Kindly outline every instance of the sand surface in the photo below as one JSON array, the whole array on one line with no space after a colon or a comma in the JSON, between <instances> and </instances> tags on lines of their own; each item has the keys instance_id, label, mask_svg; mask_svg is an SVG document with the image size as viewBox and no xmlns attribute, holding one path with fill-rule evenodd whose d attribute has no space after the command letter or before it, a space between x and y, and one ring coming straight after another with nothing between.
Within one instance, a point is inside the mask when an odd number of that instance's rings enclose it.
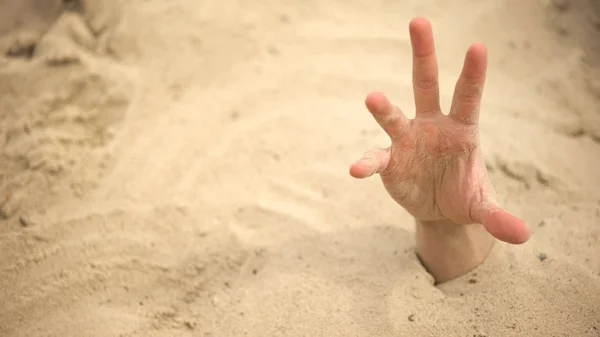
<instances>
[{"instance_id":1,"label":"sand surface","mask_svg":"<svg viewBox=\"0 0 600 337\"><path fill-rule=\"evenodd\" d=\"M598 3L592 0L565 1L381 0L203 1L189 0L67 1L17 0L0 1L0 217L0 336L537 336L600 336L600 30ZM411 58L407 24L416 14L431 18L436 36L444 107L448 107L467 46L478 39L489 46L490 68L481 117L481 138L492 179L505 207L526 219L533 231L532 240L523 246L497 245L489 259L475 271L437 288L415 257L413 220L388 197L378 178L355 182L347 173L348 165L373 146L387 146L389 142L363 106L364 95L373 90L385 91L412 118Z\"/></svg>"}]
</instances>

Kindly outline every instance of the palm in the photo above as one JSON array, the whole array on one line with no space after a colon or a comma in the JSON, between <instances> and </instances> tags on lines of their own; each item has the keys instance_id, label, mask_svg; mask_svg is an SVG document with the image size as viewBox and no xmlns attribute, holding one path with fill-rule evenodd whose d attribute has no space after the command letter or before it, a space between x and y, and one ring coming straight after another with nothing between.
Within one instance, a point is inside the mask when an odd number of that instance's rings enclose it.
<instances>
[{"instance_id":1,"label":"palm","mask_svg":"<svg viewBox=\"0 0 600 337\"><path fill-rule=\"evenodd\" d=\"M486 50L482 44L474 44L468 51L463 69L456 86L452 107L447 116L440 111L437 66L430 24L426 20L412 22L410 29L413 52L413 75L416 117L410 120L381 93L372 93L367 97L366 106L391 139L391 146L386 149L376 149L368 152L356 163L352 165L350 172L354 177L363 178L379 173L386 189L393 199L420 221L447 220L459 224L482 223L490 233L503 241L521 243L528 239L529 233L523 221L501 208L493 198L493 189L488 177L480 147L478 133L478 116L486 69Z\"/></svg>"},{"instance_id":2,"label":"palm","mask_svg":"<svg viewBox=\"0 0 600 337\"><path fill-rule=\"evenodd\" d=\"M449 219L456 223L472 223L471 210L474 206L481 204L482 191L486 194L492 191L485 174L485 168L478 145L475 127L462 125L444 115L431 118L416 118L409 123L406 132L398 139L393 141L390 151L390 169L382 174L382 180L391 197L419 220L436 220Z\"/></svg>"}]
</instances>

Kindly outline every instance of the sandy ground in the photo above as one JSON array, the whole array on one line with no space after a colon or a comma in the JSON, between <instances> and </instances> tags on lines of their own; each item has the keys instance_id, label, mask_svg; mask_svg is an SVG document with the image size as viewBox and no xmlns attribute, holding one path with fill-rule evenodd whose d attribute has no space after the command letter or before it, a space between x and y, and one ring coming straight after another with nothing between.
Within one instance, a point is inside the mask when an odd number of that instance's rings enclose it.
<instances>
[{"instance_id":1,"label":"sandy ground","mask_svg":"<svg viewBox=\"0 0 600 337\"><path fill-rule=\"evenodd\" d=\"M600 75L600 21L593 0L565 1L391 1L387 0L201 1L190 0L70 1L65 10L61 1L28 0L20 2L0 0L0 46L5 56L0 58L0 225L0 336L600 336ZM387 196L378 178L355 182L347 173L348 165L371 146L387 146L387 139L362 105L368 91L384 90L412 117L411 58L407 24L416 14L431 18L437 38L444 106L448 106L466 47L477 39L489 45L490 69L482 113L482 142L494 184L508 209L524 218L534 231L531 241L521 247L498 244L489 259L475 271L437 288L414 256L413 220Z\"/></svg>"}]
</instances>

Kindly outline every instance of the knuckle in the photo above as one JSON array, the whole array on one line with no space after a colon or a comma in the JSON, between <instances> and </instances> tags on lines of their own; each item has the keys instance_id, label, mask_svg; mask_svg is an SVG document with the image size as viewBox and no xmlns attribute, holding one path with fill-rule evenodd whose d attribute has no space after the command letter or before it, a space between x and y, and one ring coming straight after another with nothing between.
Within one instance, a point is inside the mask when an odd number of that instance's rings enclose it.
<instances>
[{"instance_id":1,"label":"knuckle","mask_svg":"<svg viewBox=\"0 0 600 337\"><path fill-rule=\"evenodd\" d=\"M381 122L382 126L387 126L393 124L394 124L399 120L399 116L394 114L389 114L381 119Z\"/></svg>"},{"instance_id":2,"label":"knuckle","mask_svg":"<svg viewBox=\"0 0 600 337\"><path fill-rule=\"evenodd\" d=\"M437 89L439 85L439 82L434 78L420 78L422 79L417 79L415 82L415 86L420 89L422 90L429 91Z\"/></svg>"},{"instance_id":3,"label":"knuckle","mask_svg":"<svg viewBox=\"0 0 600 337\"><path fill-rule=\"evenodd\" d=\"M469 91L463 93L459 98L462 104L467 105L474 106L478 105L481 99L481 93L478 91L473 90L473 91L469 90Z\"/></svg>"},{"instance_id":4,"label":"knuckle","mask_svg":"<svg viewBox=\"0 0 600 337\"><path fill-rule=\"evenodd\" d=\"M481 91L466 91L457 97L458 101L456 105L457 112L461 115L467 116L471 116L471 115L479 110L481 102Z\"/></svg>"},{"instance_id":5,"label":"knuckle","mask_svg":"<svg viewBox=\"0 0 600 337\"><path fill-rule=\"evenodd\" d=\"M482 95L482 86L477 83L465 83L462 91L459 97L460 101L466 104L470 104L474 105L478 104L481 99Z\"/></svg>"},{"instance_id":6,"label":"knuckle","mask_svg":"<svg viewBox=\"0 0 600 337\"><path fill-rule=\"evenodd\" d=\"M402 117L398 114L392 114L378 119L379 124L388 135L392 138L398 136L402 133L403 126L402 125Z\"/></svg>"}]
</instances>

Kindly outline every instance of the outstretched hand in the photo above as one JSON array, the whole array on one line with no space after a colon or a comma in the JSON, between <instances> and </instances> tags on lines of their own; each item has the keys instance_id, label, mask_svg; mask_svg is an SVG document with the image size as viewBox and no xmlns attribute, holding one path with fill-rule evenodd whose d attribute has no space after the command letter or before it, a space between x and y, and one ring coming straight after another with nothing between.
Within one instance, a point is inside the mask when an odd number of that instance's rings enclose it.
<instances>
[{"instance_id":1,"label":"outstretched hand","mask_svg":"<svg viewBox=\"0 0 600 337\"><path fill-rule=\"evenodd\" d=\"M494 198L495 193L486 169L479 141L479 112L487 65L487 51L483 44L475 43L468 49L462 71L456 85L451 109L447 115L442 113L439 100L438 71L431 23L423 18L417 18L410 22L409 28L413 52L413 86L416 109L416 117L410 120L381 93L371 93L366 100L366 106L378 123L391 139L391 146L386 149L376 149L366 152L364 156L350 167L350 174L357 178L365 178L379 173L386 189L392 198L419 221L449 221L459 226L476 223L483 225L487 231L499 240L515 244L525 243L531 235L524 221L502 208Z\"/></svg>"}]
</instances>

